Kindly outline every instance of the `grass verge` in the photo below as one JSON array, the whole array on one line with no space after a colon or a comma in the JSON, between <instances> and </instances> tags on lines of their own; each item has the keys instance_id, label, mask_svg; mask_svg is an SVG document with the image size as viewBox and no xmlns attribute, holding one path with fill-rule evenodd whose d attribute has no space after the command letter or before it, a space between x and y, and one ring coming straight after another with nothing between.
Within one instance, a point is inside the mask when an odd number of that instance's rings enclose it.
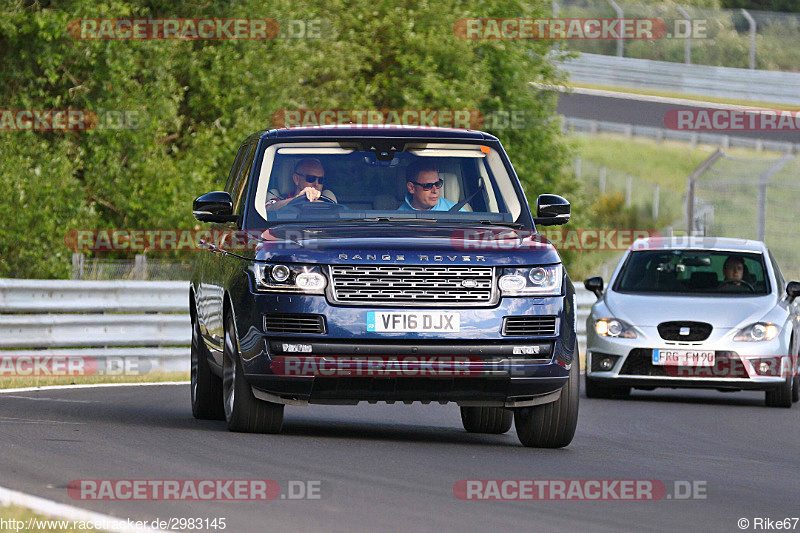
<instances>
[{"instance_id":1,"label":"grass verge","mask_svg":"<svg viewBox=\"0 0 800 533\"><path fill-rule=\"evenodd\" d=\"M32 387L39 387L59 385L92 384L119 383L137 383L183 381L189 381L189 372L152 372L147 374L136 376L79 376L26 376L0 377L0 389Z\"/></svg>"},{"instance_id":2,"label":"grass verge","mask_svg":"<svg viewBox=\"0 0 800 533\"><path fill-rule=\"evenodd\" d=\"M73 520L67 520L55 518L34 512L24 507L15 505L5 506L0 505L0 518L5 522L3 531L22 531L34 533L73 533L84 532L88 529L80 529L80 524L75 524ZM10 526L9 522L13 520L23 524L17 524L16 528Z\"/></svg>"}]
</instances>

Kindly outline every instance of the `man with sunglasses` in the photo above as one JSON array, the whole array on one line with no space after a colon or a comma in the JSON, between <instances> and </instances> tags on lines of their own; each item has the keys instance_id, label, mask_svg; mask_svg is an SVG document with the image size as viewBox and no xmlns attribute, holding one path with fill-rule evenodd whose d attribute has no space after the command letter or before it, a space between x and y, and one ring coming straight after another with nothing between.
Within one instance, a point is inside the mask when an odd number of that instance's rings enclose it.
<instances>
[{"instance_id":1,"label":"man with sunglasses","mask_svg":"<svg viewBox=\"0 0 800 533\"><path fill-rule=\"evenodd\" d=\"M444 182L439 176L439 171L434 161L422 161L413 162L408 168L406 176L408 193L403 204L397 209L407 211L421 210L442 211L447 211L456 203L441 197L441 190Z\"/></svg>"},{"instance_id":2,"label":"man with sunglasses","mask_svg":"<svg viewBox=\"0 0 800 533\"><path fill-rule=\"evenodd\" d=\"M304 194L309 201L314 202L319 200L323 193L323 189L325 180L323 167L319 160L310 158L300 160L295 166L294 172L292 176L295 186L295 190L292 195L285 198L281 198L276 196L266 202L266 206L267 210L274 210L279 209L287 204L298 196ZM325 191L328 198L333 195L329 191Z\"/></svg>"}]
</instances>

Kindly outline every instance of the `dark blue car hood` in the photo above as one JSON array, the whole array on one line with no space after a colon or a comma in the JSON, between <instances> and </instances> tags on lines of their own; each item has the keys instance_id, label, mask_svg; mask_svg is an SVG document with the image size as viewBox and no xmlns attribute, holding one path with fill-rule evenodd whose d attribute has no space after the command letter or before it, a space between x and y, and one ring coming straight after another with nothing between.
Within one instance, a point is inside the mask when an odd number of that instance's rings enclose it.
<instances>
[{"instance_id":1,"label":"dark blue car hood","mask_svg":"<svg viewBox=\"0 0 800 533\"><path fill-rule=\"evenodd\" d=\"M261 235L256 254L256 259L279 262L308 263L375 263L521 265L560 263L560 257L550 242L540 235L527 230L519 230L497 227L453 225L371 223L367 224L304 227L296 225L275 226Z\"/></svg>"}]
</instances>

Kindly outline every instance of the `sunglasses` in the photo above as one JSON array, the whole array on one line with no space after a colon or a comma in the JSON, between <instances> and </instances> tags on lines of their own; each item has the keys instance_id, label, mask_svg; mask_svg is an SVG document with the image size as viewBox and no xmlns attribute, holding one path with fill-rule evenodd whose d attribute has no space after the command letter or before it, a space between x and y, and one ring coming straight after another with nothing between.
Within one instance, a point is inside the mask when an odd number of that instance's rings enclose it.
<instances>
[{"instance_id":1,"label":"sunglasses","mask_svg":"<svg viewBox=\"0 0 800 533\"><path fill-rule=\"evenodd\" d=\"M309 183L313 184L318 181L320 184L324 184L325 178L324 176L319 176L311 174L304 174L297 172L294 173L302 177Z\"/></svg>"},{"instance_id":2,"label":"sunglasses","mask_svg":"<svg viewBox=\"0 0 800 533\"><path fill-rule=\"evenodd\" d=\"M444 182L441 178L438 181L430 183L419 183L415 181L410 182L420 187L426 191L430 191L434 186L438 190L442 188Z\"/></svg>"}]
</instances>

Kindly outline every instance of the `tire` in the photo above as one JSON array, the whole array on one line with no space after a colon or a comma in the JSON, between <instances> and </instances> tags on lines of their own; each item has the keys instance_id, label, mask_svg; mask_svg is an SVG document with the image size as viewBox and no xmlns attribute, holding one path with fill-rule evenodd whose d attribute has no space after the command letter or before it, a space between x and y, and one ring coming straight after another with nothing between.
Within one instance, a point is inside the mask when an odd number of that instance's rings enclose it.
<instances>
[{"instance_id":1,"label":"tire","mask_svg":"<svg viewBox=\"0 0 800 533\"><path fill-rule=\"evenodd\" d=\"M624 386L612 386L600 384L585 375L584 377L585 385L585 391L587 398L606 399L624 399L629 397L631 388Z\"/></svg>"},{"instance_id":2,"label":"tire","mask_svg":"<svg viewBox=\"0 0 800 533\"><path fill-rule=\"evenodd\" d=\"M779 387L765 392L765 405L769 407L791 408L792 404L793 386L794 379L790 374Z\"/></svg>"},{"instance_id":3,"label":"tire","mask_svg":"<svg viewBox=\"0 0 800 533\"><path fill-rule=\"evenodd\" d=\"M284 405L267 402L259 400L255 397L249 384L245 381L231 312L226 313L223 356L223 377L222 382L224 414L228 429L235 432L278 434L282 429Z\"/></svg>"},{"instance_id":4,"label":"tire","mask_svg":"<svg viewBox=\"0 0 800 533\"><path fill-rule=\"evenodd\" d=\"M800 376L794 376L793 380L792 393L792 402L796 402L800 401Z\"/></svg>"},{"instance_id":5,"label":"tire","mask_svg":"<svg viewBox=\"0 0 800 533\"><path fill-rule=\"evenodd\" d=\"M202 340L197 319L193 318L192 323L191 358L191 369L190 392L192 412L193 416L198 419L217 420L225 420L222 390L222 380L213 373L209 365L207 350Z\"/></svg>"},{"instance_id":6,"label":"tire","mask_svg":"<svg viewBox=\"0 0 800 533\"><path fill-rule=\"evenodd\" d=\"M461 407L461 416L463 425L466 431L473 433L500 434L508 432L512 426L513 418L513 411L500 407Z\"/></svg>"},{"instance_id":7,"label":"tire","mask_svg":"<svg viewBox=\"0 0 800 533\"><path fill-rule=\"evenodd\" d=\"M580 391L580 373L579 360L576 356L573 362L569 374L569 379L562 389L560 399L551 403L529 407L517 408L514 412L515 427L520 441L525 447L552 448L559 448L567 446L572 441L577 423Z\"/></svg>"}]
</instances>

